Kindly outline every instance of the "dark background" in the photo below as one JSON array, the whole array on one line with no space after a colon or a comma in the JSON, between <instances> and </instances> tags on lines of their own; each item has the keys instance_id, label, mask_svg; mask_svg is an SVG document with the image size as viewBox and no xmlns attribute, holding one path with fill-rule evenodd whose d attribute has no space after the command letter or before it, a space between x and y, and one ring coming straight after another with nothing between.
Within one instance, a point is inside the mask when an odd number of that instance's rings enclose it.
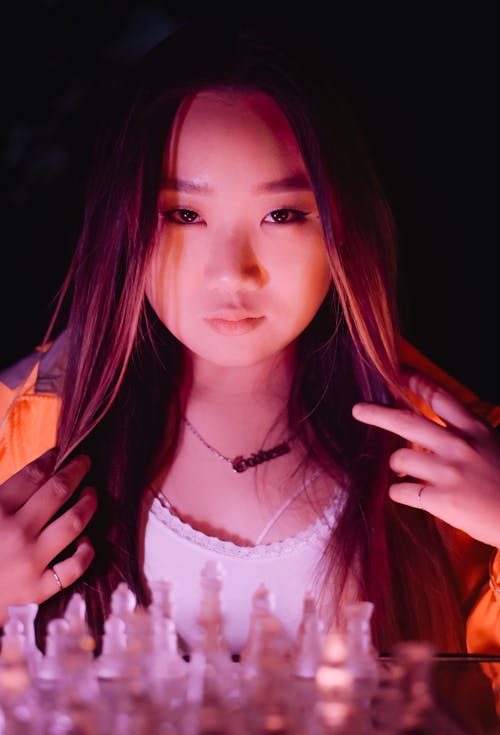
<instances>
[{"instance_id":1,"label":"dark background","mask_svg":"<svg viewBox=\"0 0 500 735\"><path fill-rule=\"evenodd\" d=\"M329 19L312 4L298 9L324 26L324 41L357 110L398 224L400 248L400 297L404 334L432 359L487 400L500 401L494 352L498 333L496 245L498 226L493 214L499 209L494 197L497 176L492 162L494 142L493 107L497 93L494 60L493 18L485 12L443 14L405 7L404 16L352 7L350 13L334 11ZM53 300L64 276L79 227L85 171L95 132L114 88L133 62L157 41L189 17L189 13L169 2L120 0L80 3L69 1L41 0L22 3L2 11L0 193L1 221L1 331L0 369L26 354L42 338L50 316ZM280 23L280 13L297 13L291 7L267 16L270 23Z\"/></svg>"}]
</instances>

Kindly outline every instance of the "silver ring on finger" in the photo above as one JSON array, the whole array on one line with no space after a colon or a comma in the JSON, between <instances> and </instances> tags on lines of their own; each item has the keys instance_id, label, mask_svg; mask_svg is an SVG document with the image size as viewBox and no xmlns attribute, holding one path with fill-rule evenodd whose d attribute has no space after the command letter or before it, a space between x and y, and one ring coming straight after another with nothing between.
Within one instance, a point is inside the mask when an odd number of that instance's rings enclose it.
<instances>
[{"instance_id":1,"label":"silver ring on finger","mask_svg":"<svg viewBox=\"0 0 500 735\"><path fill-rule=\"evenodd\" d=\"M426 483L422 485L421 486L417 493L417 505L418 509L422 510L426 510L423 508L422 501L422 494L424 490L429 485Z\"/></svg>"},{"instance_id":2,"label":"silver ring on finger","mask_svg":"<svg viewBox=\"0 0 500 735\"><path fill-rule=\"evenodd\" d=\"M59 588L59 591L62 591L64 589L63 586L61 579L57 573L54 567L48 567L51 572Z\"/></svg>"}]
</instances>

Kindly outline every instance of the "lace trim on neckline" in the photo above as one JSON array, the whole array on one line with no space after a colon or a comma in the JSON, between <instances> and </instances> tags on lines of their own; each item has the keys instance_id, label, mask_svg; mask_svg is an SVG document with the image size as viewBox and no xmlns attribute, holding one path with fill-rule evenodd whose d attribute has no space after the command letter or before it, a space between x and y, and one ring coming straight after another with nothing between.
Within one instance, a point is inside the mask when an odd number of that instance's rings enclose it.
<instances>
[{"instance_id":1,"label":"lace trim on neckline","mask_svg":"<svg viewBox=\"0 0 500 735\"><path fill-rule=\"evenodd\" d=\"M295 535L284 540L252 546L240 546L231 541L222 540L216 537L205 534L180 519L171 508L161 502L159 498L155 495L149 512L153 514L163 525L180 537L196 545L225 556L245 558L281 557L296 552L299 548L313 544L323 544L335 524L342 505L342 497L339 492L330 504L318 518L306 528Z\"/></svg>"}]
</instances>

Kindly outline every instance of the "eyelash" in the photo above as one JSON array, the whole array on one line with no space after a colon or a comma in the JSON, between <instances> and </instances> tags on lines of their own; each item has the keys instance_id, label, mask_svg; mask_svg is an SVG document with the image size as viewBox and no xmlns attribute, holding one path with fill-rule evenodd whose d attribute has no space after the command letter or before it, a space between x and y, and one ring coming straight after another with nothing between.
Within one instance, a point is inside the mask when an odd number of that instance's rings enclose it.
<instances>
[{"instance_id":1,"label":"eyelash","mask_svg":"<svg viewBox=\"0 0 500 735\"><path fill-rule=\"evenodd\" d=\"M186 209L182 208L175 208L161 213L162 218L168 220L177 224L184 225L192 224L194 219L198 217L197 213L193 210ZM182 220L181 218L183 214L190 215L194 215L190 220Z\"/></svg>"},{"instance_id":2,"label":"eyelash","mask_svg":"<svg viewBox=\"0 0 500 735\"><path fill-rule=\"evenodd\" d=\"M161 213L161 217L177 224L182 225L199 224L196 220L199 216L196 211L183 208L175 208ZM273 218L272 224L291 224L304 220L308 213L300 210L289 208L281 208L273 210L265 217L263 221L267 221L267 217L280 216L284 216L286 221L280 221ZM182 219L185 215L188 219ZM291 219L287 219L291 215Z\"/></svg>"},{"instance_id":3,"label":"eyelash","mask_svg":"<svg viewBox=\"0 0 500 735\"><path fill-rule=\"evenodd\" d=\"M306 217L308 213L300 210L288 208L281 208L268 213L270 214L265 217L275 215L280 215L284 213L287 218L291 214L293 218L285 220L285 222L274 220L274 224L291 224L302 220Z\"/></svg>"}]
</instances>

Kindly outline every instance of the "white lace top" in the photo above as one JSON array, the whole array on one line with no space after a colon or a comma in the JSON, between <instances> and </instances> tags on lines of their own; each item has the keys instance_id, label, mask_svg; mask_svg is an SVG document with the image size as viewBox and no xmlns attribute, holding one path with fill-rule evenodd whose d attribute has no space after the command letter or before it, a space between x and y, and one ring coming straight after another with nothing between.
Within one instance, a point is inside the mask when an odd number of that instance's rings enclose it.
<instances>
[{"instance_id":1,"label":"white lace top","mask_svg":"<svg viewBox=\"0 0 500 735\"><path fill-rule=\"evenodd\" d=\"M267 544L259 543L254 546L242 546L204 534L178 518L167 501L155 498L150 509L145 531L144 570L148 581L166 580L173 585L173 615L178 633L190 649L195 641L197 626L196 621L200 607L200 576L202 568L209 560L219 562L223 570L221 597L225 637L233 654L240 653L247 640L253 594L262 584L270 591L274 600L274 612L279 617L291 639L295 639L302 614L304 596L310 593L316 596L321 580L318 563L331 529L337 518L340 504L338 497L313 524L295 536L282 541ZM281 515L275 514L273 522ZM288 506L289 500L281 508Z\"/></svg>"}]
</instances>

